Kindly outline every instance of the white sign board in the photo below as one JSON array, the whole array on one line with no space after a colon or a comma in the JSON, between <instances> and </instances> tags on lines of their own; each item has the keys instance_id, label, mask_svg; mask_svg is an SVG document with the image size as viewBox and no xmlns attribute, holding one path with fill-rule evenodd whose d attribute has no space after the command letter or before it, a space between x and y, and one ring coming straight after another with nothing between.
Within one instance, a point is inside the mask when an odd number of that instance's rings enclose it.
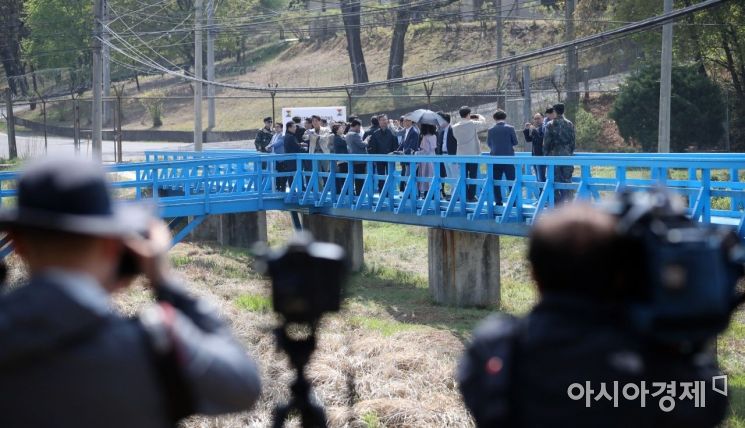
<instances>
[{"instance_id":1,"label":"white sign board","mask_svg":"<svg viewBox=\"0 0 745 428\"><path fill-rule=\"evenodd\" d=\"M332 107L290 107L282 108L281 122L284 126L287 122L291 121L293 117L298 116L303 121L311 116L316 115L327 120L330 124L334 122L346 122L347 116L346 111L346 107L342 106L336 106Z\"/></svg>"}]
</instances>

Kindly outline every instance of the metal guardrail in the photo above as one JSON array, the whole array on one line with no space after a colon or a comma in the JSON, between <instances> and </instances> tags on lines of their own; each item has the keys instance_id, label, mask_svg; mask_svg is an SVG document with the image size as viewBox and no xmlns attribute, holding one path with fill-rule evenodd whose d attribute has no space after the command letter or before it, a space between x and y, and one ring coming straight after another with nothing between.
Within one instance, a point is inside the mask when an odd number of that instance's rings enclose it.
<instances>
[{"instance_id":1,"label":"metal guardrail","mask_svg":"<svg viewBox=\"0 0 745 428\"><path fill-rule=\"evenodd\" d=\"M110 177L117 198L123 201L149 201L156 204L163 218L192 217L202 218L206 215L271 210L300 211L334 216L510 235L526 235L532 223L541 213L555 205L555 190L571 190L578 199L597 204L622 188L643 192L657 186L664 186L685 198L689 216L697 221L734 228L745 238L745 154L578 154L572 157L535 157L522 154L507 157L485 156L425 156L302 154L269 155L235 149L200 152L147 152L147 162L115 165L110 168ZM478 177L441 177L439 165L444 163L457 164L461 172L470 164L478 164ZM15 196L15 172L0 173L0 201ZM515 165L515 180L509 180L493 177L491 165ZM575 172L570 184L555 181L554 171L555 166L575 166ZM534 165L547 165L546 182L538 181L532 170ZM416 176L417 165L432 163L432 177ZM358 163L358 173L344 171L338 165ZM476 200L467 200L467 186L475 186ZM288 180L287 190L279 191L276 185L278 180ZM439 190L444 182L451 198L443 199ZM375 164L386 165L387 173L377 173ZM502 192L503 204L497 205L495 192ZM419 187L428 188L424 197L419 197ZM401 165L408 165L407 172L403 175Z\"/></svg>"}]
</instances>

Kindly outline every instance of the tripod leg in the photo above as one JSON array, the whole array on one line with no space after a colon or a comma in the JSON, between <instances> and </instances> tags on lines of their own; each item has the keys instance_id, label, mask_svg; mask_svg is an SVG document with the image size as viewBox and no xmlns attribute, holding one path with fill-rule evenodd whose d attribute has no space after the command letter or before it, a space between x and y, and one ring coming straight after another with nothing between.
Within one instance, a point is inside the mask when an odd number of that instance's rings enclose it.
<instances>
[{"instance_id":1,"label":"tripod leg","mask_svg":"<svg viewBox=\"0 0 745 428\"><path fill-rule=\"evenodd\" d=\"M275 407L273 414L273 428L282 428L293 406L291 402L287 404L282 406Z\"/></svg>"}]
</instances>

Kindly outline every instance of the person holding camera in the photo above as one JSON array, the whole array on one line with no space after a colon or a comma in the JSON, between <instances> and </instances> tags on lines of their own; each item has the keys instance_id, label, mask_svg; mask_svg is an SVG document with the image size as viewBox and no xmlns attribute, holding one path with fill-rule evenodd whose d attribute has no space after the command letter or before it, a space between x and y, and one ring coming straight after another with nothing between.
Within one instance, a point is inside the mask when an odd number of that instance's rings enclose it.
<instances>
[{"instance_id":1,"label":"person holding camera","mask_svg":"<svg viewBox=\"0 0 745 428\"><path fill-rule=\"evenodd\" d=\"M515 129L510 125L506 123L507 115L503 110L497 109L492 117L495 121L495 125L490 128L487 135L487 145L490 147L490 156L514 156L514 147L518 145ZM497 181L501 181L504 175L507 181L515 181L515 165L511 164L492 164L493 176L493 180ZM503 201L501 185L494 185L494 199L497 206L502 205ZM508 195L511 190L511 186L507 186Z\"/></svg>"},{"instance_id":2,"label":"person holding camera","mask_svg":"<svg viewBox=\"0 0 745 428\"><path fill-rule=\"evenodd\" d=\"M538 112L533 115L532 123L525 123L523 131L524 137L526 141L531 143L531 151L532 156L543 156L544 119L542 115ZM546 165L533 165L533 168L538 182L545 182L545 177Z\"/></svg>"},{"instance_id":3,"label":"person holding camera","mask_svg":"<svg viewBox=\"0 0 745 428\"><path fill-rule=\"evenodd\" d=\"M458 155L477 156L481 155L481 142L478 136L478 132L485 131L489 128L484 117L478 114L471 114L471 107L464 106L459 109L460 121L452 126L452 131L458 143ZM473 179L478 178L478 163L466 164L466 178ZM470 184L467 187L467 198L469 202L476 202L476 185Z\"/></svg>"},{"instance_id":4,"label":"person holding camera","mask_svg":"<svg viewBox=\"0 0 745 428\"><path fill-rule=\"evenodd\" d=\"M526 317L518 319L505 315L495 315L478 326L459 366L458 381L465 402L479 427L537 427L560 426L585 427L714 427L723 419L728 404L725 396L710 392L709 385L720 372L712 355L703 347L683 349L650 340L632 327L628 310L633 301L655 293L645 285L645 251L637 242L619 233L619 219L588 205L566 205L541 217L531 231L528 257L539 294L539 301ZM705 386L708 392L696 386L698 399L683 399L681 390L686 384Z\"/></svg>"},{"instance_id":5,"label":"person holding camera","mask_svg":"<svg viewBox=\"0 0 745 428\"><path fill-rule=\"evenodd\" d=\"M19 177L17 207L0 211L0 227L7 231L18 255L27 264L29 280L0 298L0 426L6 428L169 427L185 416L199 413L213 415L250 409L260 395L260 377L256 366L220 319L202 302L187 295L169 269L167 251L172 243L167 226L140 206L114 205L101 167L81 160L47 160L27 168ZM156 300L136 318L128 318L112 311L111 295L130 286L137 275L143 274Z\"/></svg>"}]
</instances>

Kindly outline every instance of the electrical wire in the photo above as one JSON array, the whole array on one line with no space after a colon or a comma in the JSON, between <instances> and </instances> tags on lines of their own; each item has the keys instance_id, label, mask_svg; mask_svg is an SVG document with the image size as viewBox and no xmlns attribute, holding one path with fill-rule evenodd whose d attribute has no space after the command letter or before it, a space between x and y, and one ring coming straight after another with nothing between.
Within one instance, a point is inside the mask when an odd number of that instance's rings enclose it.
<instances>
[{"instance_id":1,"label":"electrical wire","mask_svg":"<svg viewBox=\"0 0 745 428\"><path fill-rule=\"evenodd\" d=\"M258 86L251 86L209 81L191 76L179 76L195 82L233 89L269 93L306 93L350 91L376 87L437 80L443 78L464 75L483 70L525 61L582 45L586 45L596 41L602 41L647 30L692 13L725 3L730 0L706 0L706 1L611 30L546 47L529 52L513 55L509 57L472 64L432 73L425 73L413 76L366 83L314 87L282 87L270 88ZM179 74L153 63L147 58L137 58L137 54L133 55L110 43L102 40L120 53L146 66L154 66L164 72L173 75Z\"/></svg>"}]
</instances>

